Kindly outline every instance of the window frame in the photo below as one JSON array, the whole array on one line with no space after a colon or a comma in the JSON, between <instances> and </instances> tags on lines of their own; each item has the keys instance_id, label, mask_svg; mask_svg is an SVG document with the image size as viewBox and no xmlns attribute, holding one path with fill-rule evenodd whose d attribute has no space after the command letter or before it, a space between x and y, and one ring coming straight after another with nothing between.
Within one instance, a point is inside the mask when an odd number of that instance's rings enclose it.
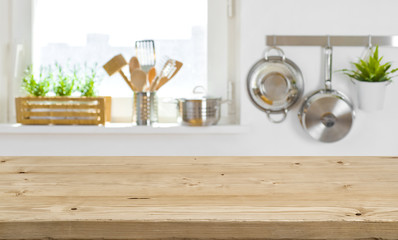
<instances>
[{"instance_id":1,"label":"window frame","mask_svg":"<svg viewBox=\"0 0 398 240\"><path fill-rule=\"evenodd\" d=\"M9 0L0 1L0 122L8 122L8 108L9 110L8 101L8 73L7 69L9 68L9 64L7 64L7 59L9 54L10 30L10 13L9 15L10 9Z\"/></svg>"},{"instance_id":2,"label":"window frame","mask_svg":"<svg viewBox=\"0 0 398 240\"><path fill-rule=\"evenodd\" d=\"M223 99L229 99L228 106L222 107L222 118L227 119L224 123L235 124L239 123L238 104L239 97L229 98L240 95L236 87L238 84L236 77L239 73L235 70L236 62L236 46L237 40L236 21L233 10L235 0L224 0L214 1L208 0L208 11L207 58L208 62L207 66L208 94L214 96L219 96ZM8 28L0 28L1 36L5 36L0 43L5 39L7 50L3 55L5 59L11 59L8 66L4 68L0 68L0 76L7 76L0 79L0 86L5 86L7 91L0 89L0 122L14 123L16 118L14 97L20 95L20 85L24 67L32 63L35 55L34 50L35 43L34 38L35 27L34 20L35 4L37 0L4 0L7 10Z\"/></svg>"},{"instance_id":3,"label":"window frame","mask_svg":"<svg viewBox=\"0 0 398 240\"><path fill-rule=\"evenodd\" d=\"M5 87L1 91L0 105L2 106L0 109L0 122L11 123L15 122L16 118L15 107L15 102L14 98L20 94L20 88L22 75L25 67L26 66L32 63L33 25L33 11L34 1L26 0L12 1L14 0L4 0L3 3L6 10L7 8L6 19L7 19L6 28L1 27L0 33L4 38L6 51L2 54L7 63L4 68L0 68L0 75L5 76L6 77L0 79L0 85Z\"/></svg>"}]
</instances>

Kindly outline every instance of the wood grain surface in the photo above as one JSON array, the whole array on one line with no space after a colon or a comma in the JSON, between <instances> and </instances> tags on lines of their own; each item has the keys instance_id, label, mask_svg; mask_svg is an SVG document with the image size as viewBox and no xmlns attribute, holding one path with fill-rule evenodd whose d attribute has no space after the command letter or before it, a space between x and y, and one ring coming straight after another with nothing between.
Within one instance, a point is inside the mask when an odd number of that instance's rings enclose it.
<instances>
[{"instance_id":1,"label":"wood grain surface","mask_svg":"<svg viewBox=\"0 0 398 240\"><path fill-rule=\"evenodd\" d=\"M0 157L0 239L398 239L398 157Z\"/></svg>"}]
</instances>

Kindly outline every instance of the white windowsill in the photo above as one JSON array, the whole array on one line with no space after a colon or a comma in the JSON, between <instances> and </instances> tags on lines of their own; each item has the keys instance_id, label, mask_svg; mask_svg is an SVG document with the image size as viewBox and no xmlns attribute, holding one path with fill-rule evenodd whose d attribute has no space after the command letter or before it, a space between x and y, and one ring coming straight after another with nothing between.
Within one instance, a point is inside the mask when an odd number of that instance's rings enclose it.
<instances>
[{"instance_id":1,"label":"white windowsill","mask_svg":"<svg viewBox=\"0 0 398 240\"><path fill-rule=\"evenodd\" d=\"M0 124L0 134L133 134L131 135L142 134L146 135L151 134L155 135L162 134L236 134L248 132L249 127L240 125L221 125L201 127L180 126L176 124L159 124L153 127L149 126L137 126L127 123L108 123L104 126L87 126L49 125L32 125L10 124Z\"/></svg>"}]
</instances>

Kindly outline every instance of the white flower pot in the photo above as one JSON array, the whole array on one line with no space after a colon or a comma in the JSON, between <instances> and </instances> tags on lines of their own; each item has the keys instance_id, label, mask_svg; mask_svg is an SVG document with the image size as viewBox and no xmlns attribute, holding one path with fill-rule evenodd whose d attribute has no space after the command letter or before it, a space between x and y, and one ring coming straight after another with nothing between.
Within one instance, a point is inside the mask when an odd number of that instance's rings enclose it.
<instances>
[{"instance_id":1,"label":"white flower pot","mask_svg":"<svg viewBox=\"0 0 398 240\"><path fill-rule=\"evenodd\" d=\"M384 101L386 90L387 85L389 85L392 81L378 82L369 82L359 81L353 78L353 83L355 84L357 91L357 95L358 99L359 109L369 112L378 111L383 109Z\"/></svg>"}]
</instances>

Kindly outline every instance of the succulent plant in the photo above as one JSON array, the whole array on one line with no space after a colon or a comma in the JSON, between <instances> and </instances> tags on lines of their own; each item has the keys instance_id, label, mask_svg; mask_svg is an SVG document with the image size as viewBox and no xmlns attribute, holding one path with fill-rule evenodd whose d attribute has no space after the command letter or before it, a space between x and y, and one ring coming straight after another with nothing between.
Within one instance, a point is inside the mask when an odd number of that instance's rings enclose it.
<instances>
[{"instance_id":1,"label":"succulent plant","mask_svg":"<svg viewBox=\"0 0 398 240\"><path fill-rule=\"evenodd\" d=\"M392 62L381 63L383 57L379 57L378 45L374 51L370 48L371 54L367 59L359 59L359 61L353 64L356 70L343 69L342 71L348 76L359 81L370 82L378 82L391 81L394 76L392 74L398 71L398 68L392 69L391 70Z\"/></svg>"}]
</instances>

